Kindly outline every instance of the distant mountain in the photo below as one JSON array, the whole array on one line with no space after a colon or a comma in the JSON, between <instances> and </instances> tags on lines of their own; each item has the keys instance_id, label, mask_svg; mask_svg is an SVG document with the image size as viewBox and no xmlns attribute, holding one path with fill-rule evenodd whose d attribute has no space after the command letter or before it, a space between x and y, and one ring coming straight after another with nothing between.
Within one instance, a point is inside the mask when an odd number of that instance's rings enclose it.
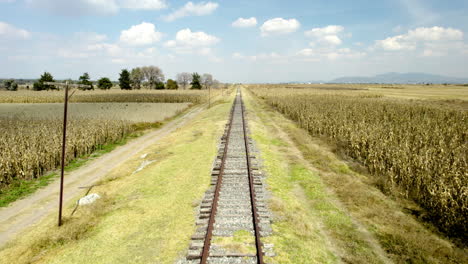
<instances>
[{"instance_id":1,"label":"distant mountain","mask_svg":"<svg viewBox=\"0 0 468 264\"><path fill-rule=\"evenodd\" d=\"M468 83L468 78L457 78L438 75L429 74L421 73L386 73L384 74L376 75L372 77L346 77L338 78L329 82L330 83L373 83L396 84L410 84L427 83L440 84L447 83L462 84Z\"/></svg>"}]
</instances>

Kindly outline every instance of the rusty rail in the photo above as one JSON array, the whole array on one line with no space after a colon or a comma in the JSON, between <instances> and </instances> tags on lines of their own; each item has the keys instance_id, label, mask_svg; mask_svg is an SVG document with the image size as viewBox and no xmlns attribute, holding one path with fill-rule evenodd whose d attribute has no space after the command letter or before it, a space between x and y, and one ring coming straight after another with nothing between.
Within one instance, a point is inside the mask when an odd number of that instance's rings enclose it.
<instances>
[{"instance_id":1,"label":"rusty rail","mask_svg":"<svg viewBox=\"0 0 468 264\"><path fill-rule=\"evenodd\" d=\"M256 199L254 183L253 177L251 171L251 165L248 139L246 127L245 114L245 107L242 98L242 94L240 95L241 101L242 119L243 123L244 137L246 153L247 168L249 181L251 201L252 213L253 223L255 234L256 243L257 257L257 263L264 264L263 257L263 252L262 248L263 246L260 240L260 230L258 216L256 204Z\"/></svg>"},{"instance_id":2,"label":"rusty rail","mask_svg":"<svg viewBox=\"0 0 468 264\"><path fill-rule=\"evenodd\" d=\"M214 194L212 207L211 208L210 219L209 217L208 227L205 239L202 253L201 264L206 264L208 259L212 236L219 197L219 195L222 183L222 177L224 173L225 162L227 157L228 144L232 126L235 106L235 103L231 110L228 130L224 137L225 142L224 143L224 147L222 159Z\"/></svg>"},{"instance_id":3,"label":"rusty rail","mask_svg":"<svg viewBox=\"0 0 468 264\"><path fill-rule=\"evenodd\" d=\"M220 191L222 183L227 155L229 140L231 134L231 130L233 122L234 110L236 105L234 100L234 104L231 110L228 130L223 139L225 140L223 154L220 168L216 184L210 216L208 223L208 226L201 257L201 264L206 264L208 260L215 220L218 204ZM257 264L264 264L263 255L262 244L260 240L260 229L256 201L254 181L251 171L251 164L249 148L248 144L249 144L247 132L247 127L245 117L245 109L240 91L240 99L243 131L246 155L247 171L248 172L250 196L250 200L252 211L252 215L257 255Z\"/></svg>"}]
</instances>

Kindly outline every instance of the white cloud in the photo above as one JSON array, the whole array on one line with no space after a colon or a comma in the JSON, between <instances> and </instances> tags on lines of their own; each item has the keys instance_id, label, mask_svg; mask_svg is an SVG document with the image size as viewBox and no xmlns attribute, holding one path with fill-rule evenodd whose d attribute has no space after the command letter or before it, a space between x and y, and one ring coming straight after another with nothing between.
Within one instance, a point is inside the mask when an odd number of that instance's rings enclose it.
<instances>
[{"instance_id":1,"label":"white cloud","mask_svg":"<svg viewBox=\"0 0 468 264\"><path fill-rule=\"evenodd\" d=\"M338 49L331 47L326 48L322 48L314 49L309 48L303 49L297 52L296 56L301 59L316 61L319 61L323 59L331 60L331 61L339 59L356 59L361 58L367 55L366 53L352 50L348 48L342 48Z\"/></svg>"},{"instance_id":2,"label":"white cloud","mask_svg":"<svg viewBox=\"0 0 468 264\"><path fill-rule=\"evenodd\" d=\"M103 43L97 43L95 44L91 44L86 46L86 51L89 51L94 52L92 51L100 52L102 51L106 53L107 55L112 56L114 57L119 56L123 53L123 49L119 46L115 44Z\"/></svg>"},{"instance_id":3,"label":"white cloud","mask_svg":"<svg viewBox=\"0 0 468 264\"><path fill-rule=\"evenodd\" d=\"M164 20L171 22L177 19L188 16L201 16L208 15L214 12L218 7L218 3L210 2L202 2L194 4L193 2L187 2L183 7L164 17Z\"/></svg>"},{"instance_id":4,"label":"white cloud","mask_svg":"<svg viewBox=\"0 0 468 264\"><path fill-rule=\"evenodd\" d=\"M342 44L342 41L338 36L334 35L327 35L329 36L325 36L320 40L323 42L328 44L337 46Z\"/></svg>"},{"instance_id":5,"label":"white cloud","mask_svg":"<svg viewBox=\"0 0 468 264\"><path fill-rule=\"evenodd\" d=\"M0 22L0 39L5 38L11 38L28 39L31 37L31 33L28 31L24 29L18 28L10 24L4 22Z\"/></svg>"},{"instance_id":6,"label":"white cloud","mask_svg":"<svg viewBox=\"0 0 468 264\"><path fill-rule=\"evenodd\" d=\"M155 25L151 23L144 22L140 24L132 26L130 29L122 31L120 37L120 41L125 44L134 46L149 45L157 42L162 38L162 33L155 31Z\"/></svg>"},{"instance_id":7,"label":"white cloud","mask_svg":"<svg viewBox=\"0 0 468 264\"><path fill-rule=\"evenodd\" d=\"M269 61L273 62L287 57L277 54L279 53L274 52L268 53L261 53L256 55L246 56L239 52L236 52L232 54L232 58L234 59L241 60L245 60L253 62L256 61Z\"/></svg>"},{"instance_id":8,"label":"white cloud","mask_svg":"<svg viewBox=\"0 0 468 264\"><path fill-rule=\"evenodd\" d=\"M377 47L379 47L387 51L408 50L413 50L416 48L414 43L408 42L405 41L403 35L398 35L400 36L390 37L389 38L382 40L378 40L376 43Z\"/></svg>"},{"instance_id":9,"label":"white cloud","mask_svg":"<svg viewBox=\"0 0 468 264\"><path fill-rule=\"evenodd\" d=\"M158 10L162 9L167 8L167 5L165 0L120 0L120 5L122 8L133 9L138 10L136 9L149 10Z\"/></svg>"},{"instance_id":10,"label":"white cloud","mask_svg":"<svg viewBox=\"0 0 468 264\"><path fill-rule=\"evenodd\" d=\"M305 35L309 37L317 37L315 38L323 37L329 35L336 35L344 31L344 27L343 26L335 25L331 25L321 28L314 28L310 30L305 32Z\"/></svg>"},{"instance_id":11,"label":"white cloud","mask_svg":"<svg viewBox=\"0 0 468 264\"><path fill-rule=\"evenodd\" d=\"M220 39L216 37L201 31L197 32L192 32L189 28L178 31L174 40L169 40L163 45L177 54L183 54L187 55L190 54L194 55L203 56L203 58L216 63L223 61L221 58L217 57L215 53L211 47L218 43Z\"/></svg>"},{"instance_id":12,"label":"white cloud","mask_svg":"<svg viewBox=\"0 0 468 264\"><path fill-rule=\"evenodd\" d=\"M326 45L328 45L337 46L342 44L342 40L341 39L338 35L342 33L344 31L344 27L343 26L335 25L331 25L321 28L314 28L310 30L305 32L305 36L316 39L319 43Z\"/></svg>"},{"instance_id":13,"label":"white cloud","mask_svg":"<svg viewBox=\"0 0 468 264\"><path fill-rule=\"evenodd\" d=\"M295 19L291 19L287 20L282 18L275 18L273 19L267 20L260 28L262 36L266 36L280 34L285 34L294 32L298 30L300 26L300 22Z\"/></svg>"},{"instance_id":14,"label":"white cloud","mask_svg":"<svg viewBox=\"0 0 468 264\"><path fill-rule=\"evenodd\" d=\"M179 47L196 47L211 46L219 42L221 40L216 37L201 31L199 32L193 32L187 28L177 32L175 40L171 40L165 43L165 46L170 48Z\"/></svg>"},{"instance_id":15,"label":"white cloud","mask_svg":"<svg viewBox=\"0 0 468 264\"><path fill-rule=\"evenodd\" d=\"M439 41L450 40L448 41L455 40L463 40L463 32L459 30L451 28L446 28L440 27L434 26L436 27L429 28L421 27L414 30L410 30L407 35L408 40L420 41L418 40L427 41Z\"/></svg>"},{"instance_id":16,"label":"white cloud","mask_svg":"<svg viewBox=\"0 0 468 264\"><path fill-rule=\"evenodd\" d=\"M417 28L413 30L410 30L405 34L389 37L383 40L377 40L374 47L387 51L411 51L420 48L424 50L422 54L424 56L441 56L443 50L447 50L454 45L461 45L463 38L463 32L457 29L434 26L430 28L424 27Z\"/></svg>"},{"instance_id":17,"label":"white cloud","mask_svg":"<svg viewBox=\"0 0 468 264\"><path fill-rule=\"evenodd\" d=\"M27 4L32 7L46 10L52 13L60 15L76 16L85 15L113 15L117 14L119 10L119 6L115 0L26 0Z\"/></svg>"},{"instance_id":18,"label":"white cloud","mask_svg":"<svg viewBox=\"0 0 468 264\"><path fill-rule=\"evenodd\" d=\"M297 55L302 56L312 56L316 54L317 53L313 50L315 49L305 48L307 49L303 49L298 52Z\"/></svg>"},{"instance_id":19,"label":"white cloud","mask_svg":"<svg viewBox=\"0 0 468 264\"><path fill-rule=\"evenodd\" d=\"M235 21L232 24L233 27L241 28L254 27L257 25L257 19L254 17L250 17L252 18L239 18Z\"/></svg>"}]
</instances>

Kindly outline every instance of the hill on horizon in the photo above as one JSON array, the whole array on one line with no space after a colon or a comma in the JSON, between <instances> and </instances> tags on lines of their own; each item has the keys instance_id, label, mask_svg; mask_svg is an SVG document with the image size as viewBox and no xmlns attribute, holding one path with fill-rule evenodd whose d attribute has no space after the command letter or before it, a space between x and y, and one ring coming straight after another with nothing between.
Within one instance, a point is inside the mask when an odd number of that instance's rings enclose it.
<instances>
[{"instance_id":1,"label":"hill on horizon","mask_svg":"<svg viewBox=\"0 0 468 264\"><path fill-rule=\"evenodd\" d=\"M377 75L369 77L358 76L352 77L344 77L338 78L328 82L329 83L372 83L395 84L412 84L425 83L442 84L446 83L455 84L463 84L468 83L468 78L458 78L432 74L422 73L401 73L391 72Z\"/></svg>"}]
</instances>

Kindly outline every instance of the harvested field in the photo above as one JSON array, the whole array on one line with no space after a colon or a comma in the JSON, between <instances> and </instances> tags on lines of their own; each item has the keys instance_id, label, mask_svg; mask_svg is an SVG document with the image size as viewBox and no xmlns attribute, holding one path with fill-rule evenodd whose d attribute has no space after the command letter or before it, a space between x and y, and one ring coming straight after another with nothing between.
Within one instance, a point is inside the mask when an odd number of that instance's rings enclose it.
<instances>
[{"instance_id":1,"label":"harvested field","mask_svg":"<svg viewBox=\"0 0 468 264\"><path fill-rule=\"evenodd\" d=\"M170 117L179 112L185 110L191 103L71 103L69 106L69 116L72 121L75 118L91 118L98 119L121 120L133 122L158 122ZM21 118L44 119L54 119L63 117L63 104L59 103L50 103L36 104L18 103L16 104L0 104L0 118Z\"/></svg>"},{"instance_id":2,"label":"harvested field","mask_svg":"<svg viewBox=\"0 0 468 264\"><path fill-rule=\"evenodd\" d=\"M201 103L207 100L208 93L206 90L202 91L195 91L191 90L185 91L168 91L146 90L134 90L128 91L118 90L100 91L102 90L90 91L86 91L76 90L73 96L71 97L70 102L85 102L89 103L94 102L127 102L162 103L183 103L187 102L196 104ZM25 90L13 92L5 91L0 91L0 103L58 103L63 102L63 91L54 90L48 91L29 91Z\"/></svg>"}]
</instances>

